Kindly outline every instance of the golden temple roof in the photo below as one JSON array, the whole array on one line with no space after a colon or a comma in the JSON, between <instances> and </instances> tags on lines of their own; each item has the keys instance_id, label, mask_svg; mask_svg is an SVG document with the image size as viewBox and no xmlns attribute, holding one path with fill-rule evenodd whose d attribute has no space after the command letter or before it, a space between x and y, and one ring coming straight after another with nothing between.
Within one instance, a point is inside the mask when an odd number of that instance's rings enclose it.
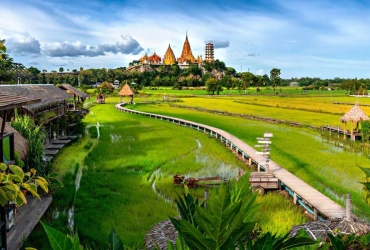
<instances>
[{"instance_id":1,"label":"golden temple roof","mask_svg":"<svg viewBox=\"0 0 370 250\"><path fill-rule=\"evenodd\" d=\"M171 65L176 63L176 59L173 51L170 45L170 43L168 47L168 48L165 54L163 59L163 63L167 65Z\"/></svg>"},{"instance_id":2,"label":"golden temple roof","mask_svg":"<svg viewBox=\"0 0 370 250\"><path fill-rule=\"evenodd\" d=\"M184 43L182 53L180 58L178 58L178 62L180 63L187 62L195 62L195 59L193 55L191 50L190 43L189 43L187 34L186 33L186 38Z\"/></svg>"},{"instance_id":3,"label":"golden temple roof","mask_svg":"<svg viewBox=\"0 0 370 250\"><path fill-rule=\"evenodd\" d=\"M146 53L142 58L139 59L140 62L149 61L149 59Z\"/></svg>"}]
</instances>

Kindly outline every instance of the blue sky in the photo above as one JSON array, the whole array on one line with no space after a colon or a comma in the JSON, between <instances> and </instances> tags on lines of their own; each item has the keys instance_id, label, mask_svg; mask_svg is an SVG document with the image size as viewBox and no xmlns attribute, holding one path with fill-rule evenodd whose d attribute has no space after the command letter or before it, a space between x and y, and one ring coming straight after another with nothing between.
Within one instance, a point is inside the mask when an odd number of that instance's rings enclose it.
<instances>
[{"instance_id":1,"label":"blue sky","mask_svg":"<svg viewBox=\"0 0 370 250\"><path fill-rule=\"evenodd\" d=\"M163 0L114 0L110 1L96 0L2 0L0 11L0 39L5 39L9 56L28 67L32 66L48 70L88 68L113 68L122 67L146 53L150 54L154 51L162 57L170 43L176 57L180 56L183 43L187 32L194 56L204 55L205 42L212 40L215 44L215 57L238 71L249 71L256 74L268 73L273 67L280 68L283 78L314 76L325 78L343 77L348 78L370 78L370 4L366 1L355 0L349 1L261 0L228 1L214 0L197 1Z\"/></svg>"}]
</instances>

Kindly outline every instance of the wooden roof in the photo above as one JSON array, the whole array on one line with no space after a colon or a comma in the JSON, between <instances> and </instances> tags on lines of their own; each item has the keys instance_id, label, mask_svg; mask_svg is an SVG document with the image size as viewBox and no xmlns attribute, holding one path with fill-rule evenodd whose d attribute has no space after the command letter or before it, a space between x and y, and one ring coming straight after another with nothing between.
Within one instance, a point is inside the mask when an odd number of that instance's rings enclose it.
<instances>
[{"instance_id":1,"label":"wooden roof","mask_svg":"<svg viewBox=\"0 0 370 250\"><path fill-rule=\"evenodd\" d=\"M60 88L67 91L67 93L72 93L72 94L82 98L88 99L89 97L89 95L81 91L76 88L75 88L69 84L62 84L58 87Z\"/></svg>"},{"instance_id":2,"label":"wooden roof","mask_svg":"<svg viewBox=\"0 0 370 250\"><path fill-rule=\"evenodd\" d=\"M12 95L23 96L27 97L31 99L40 99L41 101L37 103L27 104L21 106L26 109L32 113L34 113L38 110L43 110L41 109L47 108L51 105L54 105L59 103L70 98L70 95L64 91L54 85L50 84L22 84L20 85L0 85L0 95Z\"/></svg>"},{"instance_id":3,"label":"wooden roof","mask_svg":"<svg viewBox=\"0 0 370 250\"><path fill-rule=\"evenodd\" d=\"M358 122L362 121L369 120L369 117L362 111L358 105L358 103L356 103L354 107L343 116L340 119L340 121L344 123L347 122Z\"/></svg>"},{"instance_id":4,"label":"wooden roof","mask_svg":"<svg viewBox=\"0 0 370 250\"><path fill-rule=\"evenodd\" d=\"M8 95L0 94L0 111L8 110L26 105L27 105L40 102L41 100L42 99L36 98L30 98L25 96L13 95Z\"/></svg>"},{"instance_id":5,"label":"wooden roof","mask_svg":"<svg viewBox=\"0 0 370 250\"><path fill-rule=\"evenodd\" d=\"M118 94L121 96L133 96L134 94L135 93L131 90L130 86L126 83L123 87Z\"/></svg>"}]
</instances>

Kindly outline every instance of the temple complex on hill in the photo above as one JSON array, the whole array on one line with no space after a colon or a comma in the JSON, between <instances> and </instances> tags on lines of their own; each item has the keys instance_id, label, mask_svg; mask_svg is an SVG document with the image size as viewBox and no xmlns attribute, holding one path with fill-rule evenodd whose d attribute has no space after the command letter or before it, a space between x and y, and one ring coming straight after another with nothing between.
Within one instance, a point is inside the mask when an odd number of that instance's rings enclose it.
<instances>
[{"instance_id":1,"label":"temple complex on hill","mask_svg":"<svg viewBox=\"0 0 370 250\"><path fill-rule=\"evenodd\" d=\"M155 66L162 65L170 65L177 64L181 67L179 68L184 68L188 67L193 64L194 65L203 64L204 62L202 58L202 55L199 55L196 59L194 56L191 49L187 34L186 35L186 36L181 55L180 57L176 59L175 55L171 47L171 45L169 45L163 58L163 61L154 51L154 55L149 56L146 54L142 57L139 60L139 65L151 65ZM212 45L212 60L213 58L213 43ZM128 68L128 70L135 67L136 66L133 66ZM206 56L207 54L207 47L206 48Z\"/></svg>"}]
</instances>

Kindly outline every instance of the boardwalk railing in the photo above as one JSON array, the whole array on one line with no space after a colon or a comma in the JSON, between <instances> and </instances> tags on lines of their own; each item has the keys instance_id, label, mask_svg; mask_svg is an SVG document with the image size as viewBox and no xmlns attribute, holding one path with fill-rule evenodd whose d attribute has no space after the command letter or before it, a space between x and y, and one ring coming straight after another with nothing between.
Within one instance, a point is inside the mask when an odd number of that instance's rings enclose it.
<instances>
[{"instance_id":1,"label":"boardwalk railing","mask_svg":"<svg viewBox=\"0 0 370 250\"><path fill-rule=\"evenodd\" d=\"M341 218L345 217L346 212L344 208L317 190L271 160L270 161L269 169L279 180L279 187L286 189L291 196L292 194L294 203L302 205L308 212L312 214L315 220L329 218ZM233 150L244 159L247 160L249 165L254 165L265 171L264 165L265 158L261 155L257 154L255 149L231 134L223 130L210 126L178 118L156 114L133 110L122 107L123 104L116 104L116 109L122 112L137 114L147 116L156 119L158 119L194 129L210 135L220 140L228 147Z\"/></svg>"}]
</instances>

